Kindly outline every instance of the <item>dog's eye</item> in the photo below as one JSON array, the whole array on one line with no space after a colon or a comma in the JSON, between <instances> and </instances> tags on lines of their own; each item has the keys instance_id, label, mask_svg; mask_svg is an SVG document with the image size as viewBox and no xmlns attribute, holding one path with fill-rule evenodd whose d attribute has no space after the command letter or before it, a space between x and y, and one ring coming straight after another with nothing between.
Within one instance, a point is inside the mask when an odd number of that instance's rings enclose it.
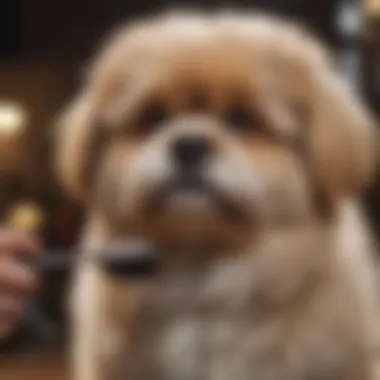
<instances>
[{"instance_id":1,"label":"dog's eye","mask_svg":"<svg viewBox=\"0 0 380 380\"><path fill-rule=\"evenodd\" d=\"M256 126L256 123L252 115L251 110L241 105L236 105L227 109L224 115L224 120L230 127L240 131L244 131L248 132L254 130Z\"/></svg>"},{"instance_id":2,"label":"dog's eye","mask_svg":"<svg viewBox=\"0 0 380 380\"><path fill-rule=\"evenodd\" d=\"M153 103L148 106L142 113L140 117L139 124L139 129L146 133L151 132L160 127L167 117L167 113L165 107L158 103Z\"/></svg>"}]
</instances>

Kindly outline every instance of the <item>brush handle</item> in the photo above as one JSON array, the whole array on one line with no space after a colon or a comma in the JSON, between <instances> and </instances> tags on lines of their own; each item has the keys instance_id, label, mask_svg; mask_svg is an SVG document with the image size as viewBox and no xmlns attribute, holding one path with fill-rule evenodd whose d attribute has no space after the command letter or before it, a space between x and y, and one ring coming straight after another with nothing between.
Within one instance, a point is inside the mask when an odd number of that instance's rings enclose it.
<instances>
[{"instance_id":1,"label":"brush handle","mask_svg":"<svg viewBox=\"0 0 380 380\"><path fill-rule=\"evenodd\" d=\"M156 273L158 269L158 256L156 251L152 245L147 243L139 244L126 244L111 248L92 252L83 252L66 250L51 251L42 253L29 259L28 264L38 271L46 272L63 271L67 271L76 265L88 262L95 262L111 275L119 277L141 277L150 276Z\"/></svg>"}]
</instances>

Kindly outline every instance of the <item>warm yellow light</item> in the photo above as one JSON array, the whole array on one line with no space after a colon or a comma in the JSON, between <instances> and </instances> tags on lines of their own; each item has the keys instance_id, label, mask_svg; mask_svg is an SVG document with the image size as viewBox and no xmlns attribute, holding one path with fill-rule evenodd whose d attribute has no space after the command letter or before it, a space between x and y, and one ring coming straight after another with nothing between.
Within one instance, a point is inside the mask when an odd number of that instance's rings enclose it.
<instances>
[{"instance_id":1,"label":"warm yellow light","mask_svg":"<svg viewBox=\"0 0 380 380\"><path fill-rule=\"evenodd\" d=\"M364 0L364 8L366 13L367 13L371 16L380 16L380 0Z\"/></svg>"},{"instance_id":2,"label":"warm yellow light","mask_svg":"<svg viewBox=\"0 0 380 380\"><path fill-rule=\"evenodd\" d=\"M26 127L27 119L26 113L24 109L19 104L10 102L0 102L0 134L15 134L20 132Z\"/></svg>"}]
</instances>

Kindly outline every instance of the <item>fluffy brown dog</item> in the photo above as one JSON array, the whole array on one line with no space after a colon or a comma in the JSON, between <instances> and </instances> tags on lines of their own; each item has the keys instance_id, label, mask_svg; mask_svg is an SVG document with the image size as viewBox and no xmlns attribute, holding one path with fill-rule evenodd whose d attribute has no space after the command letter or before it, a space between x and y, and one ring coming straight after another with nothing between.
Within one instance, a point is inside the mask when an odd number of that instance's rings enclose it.
<instances>
[{"instance_id":1,"label":"fluffy brown dog","mask_svg":"<svg viewBox=\"0 0 380 380\"><path fill-rule=\"evenodd\" d=\"M343 83L324 49L313 38L286 22L262 16L225 13L211 16L199 14L171 14L138 23L120 32L103 51L89 75L88 81L63 118L59 151L59 168L64 184L88 204L88 223L83 239L84 248L101 248L133 234L150 238L160 250L162 266L159 274L148 280L115 280L93 264L85 263L79 267L74 288L74 344L75 374L77 380L101 380L115 378L116 363L121 359L127 378L135 380L225 380L371 380L377 341L377 306L375 301L370 247L356 202L359 191L371 175L374 155L374 126L359 101Z\"/></svg>"}]
</instances>

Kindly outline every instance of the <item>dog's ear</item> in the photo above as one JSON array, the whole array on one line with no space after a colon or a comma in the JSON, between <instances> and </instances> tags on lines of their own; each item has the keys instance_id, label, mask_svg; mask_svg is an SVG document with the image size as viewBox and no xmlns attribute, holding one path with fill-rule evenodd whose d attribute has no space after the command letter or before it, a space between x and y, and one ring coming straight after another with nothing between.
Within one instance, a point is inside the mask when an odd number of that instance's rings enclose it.
<instances>
[{"instance_id":1,"label":"dog's ear","mask_svg":"<svg viewBox=\"0 0 380 380\"><path fill-rule=\"evenodd\" d=\"M296 143L300 143L307 158L318 193L329 200L356 195L372 177L376 162L377 133L374 121L358 95L339 71L331 54L311 33L302 27L279 20L271 20L266 31L268 38L264 45L257 44L272 60L274 64L268 83L274 83L277 87L272 96L279 104L283 98L282 109L286 110L294 127L290 128L294 133ZM271 67L267 59L265 68Z\"/></svg>"},{"instance_id":2,"label":"dog's ear","mask_svg":"<svg viewBox=\"0 0 380 380\"><path fill-rule=\"evenodd\" d=\"M57 138L56 142L57 160L57 173L60 180L64 187L75 197L82 200L89 199L90 195L91 182L96 172L97 158L100 154L101 149L100 144L104 143L105 136L103 136L102 130L104 129L97 119L96 109L96 105L92 98L91 93L84 92L77 96L65 109L57 124Z\"/></svg>"},{"instance_id":3,"label":"dog's ear","mask_svg":"<svg viewBox=\"0 0 380 380\"><path fill-rule=\"evenodd\" d=\"M117 92L126 87L127 68L132 44L133 47L134 39L129 38L128 30L123 27L117 30L106 38L94 60L89 66L85 73L83 90L65 109L57 124L57 166L59 179L72 195L80 199L89 200L90 192L93 188L95 177L99 170L98 166L105 146L110 138L112 121L106 119L105 114L100 114Z\"/></svg>"},{"instance_id":4,"label":"dog's ear","mask_svg":"<svg viewBox=\"0 0 380 380\"><path fill-rule=\"evenodd\" d=\"M321 189L330 199L334 199L358 194L363 186L370 180L375 166L376 148L376 137L375 124L360 99L328 61L324 60L315 67L311 66L309 74L310 86L309 94L305 95L308 100L309 129L307 133L310 157L316 180Z\"/></svg>"},{"instance_id":5,"label":"dog's ear","mask_svg":"<svg viewBox=\"0 0 380 380\"><path fill-rule=\"evenodd\" d=\"M277 57L281 57L281 67L288 71L280 77L285 78L282 91L287 92L288 105L291 105L292 113L298 121L299 129L298 137L303 141L304 151L308 156L309 166L319 193L331 201L338 198L358 195L361 189L373 176L376 162L377 134L375 122L358 95L339 71L334 60L326 48L308 33L298 29L287 29L282 35L282 39L288 37L288 43L278 44L276 51Z\"/></svg>"}]
</instances>

